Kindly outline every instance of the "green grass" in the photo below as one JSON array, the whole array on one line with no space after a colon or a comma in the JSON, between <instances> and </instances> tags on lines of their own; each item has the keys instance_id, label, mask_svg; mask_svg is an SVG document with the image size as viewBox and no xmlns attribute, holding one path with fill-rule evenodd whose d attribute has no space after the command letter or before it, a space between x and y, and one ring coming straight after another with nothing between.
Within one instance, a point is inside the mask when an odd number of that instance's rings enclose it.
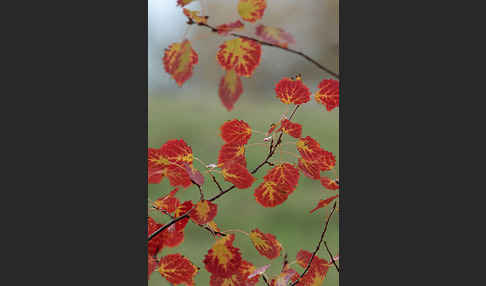
<instances>
[{"instance_id":1,"label":"green grass","mask_svg":"<svg viewBox=\"0 0 486 286\"><path fill-rule=\"evenodd\" d=\"M240 99L233 112L227 112L221 105L217 98L201 99L173 97L171 98L150 96L148 100L148 135L149 147L159 147L169 139L184 139L192 148L194 155L207 163L216 163L219 149L224 144L219 135L219 127L227 120L235 118L245 120L254 130L267 131L270 124L277 121L289 108L275 99L253 101ZM324 189L319 182L301 175L297 189L286 202L274 208L264 208L254 200L253 192L269 168L265 166L254 176L259 178L250 189L242 190L234 190L215 201L218 206L218 214L215 219L220 229L240 229L248 232L256 227L266 233L272 233L283 245L289 256L289 260L293 261L297 252L302 249L313 252L320 237L326 215L330 210L330 206L309 214L320 199L330 196L332 192ZM301 106L295 117L295 122L302 124L304 137L308 135L316 139L323 148L335 154L339 169L338 111L327 112L323 107L313 102ZM176 248L164 248L159 256L177 252L183 254L201 269L195 278L196 285L209 285L209 273L205 270L203 262L204 257L214 241L208 232L192 223L186 226L184 242ZM247 237L237 232L234 245L240 249L243 258L258 267L271 264L266 273L275 276L281 270L282 257L270 260L258 254ZM330 222L325 238L334 254L338 254L338 217L336 212ZM263 146L250 146L247 150L247 168L252 169L262 161L268 149ZM149 200L154 200L172 190L166 178L159 184L150 184L148 188ZM191 186L179 191L177 196L181 201L188 200L195 202L200 198L196 187ZM217 193L217 188L207 175L203 188L207 198ZM338 272L331 268L323 285L338 285ZM155 272L149 280L149 286L170 284ZM150 210L150 215L160 223L168 222L168 218ZM263 143L263 135L254 133L249 143ZM282 154L280 158L277 154L275 160L297 161L292 155ZM330 260L323 246L317 256ZM296 148L285 144L284 149L297 154ZM297 141L289 136L284 136L284 142ZM224 188L231 185L218 177ZM294 269L300 273L303 269L294 264ZM195 161L195 166L203 171L203 166ZM261 279L258 285L266 285Z\"/></svg>"}]
</instances>

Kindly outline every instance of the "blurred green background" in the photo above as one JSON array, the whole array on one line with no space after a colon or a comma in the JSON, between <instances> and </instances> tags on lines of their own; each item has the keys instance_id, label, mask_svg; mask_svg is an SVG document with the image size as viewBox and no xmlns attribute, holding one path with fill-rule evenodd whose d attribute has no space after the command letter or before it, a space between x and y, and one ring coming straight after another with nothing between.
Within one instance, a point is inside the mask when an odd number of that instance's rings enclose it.
<instances>
[{"instance_id":1,"label":"blurred green background","mask_svg":"<svg viewBox=\"0 0 486 286\"><path fill-rule=\"evenodd\" d=\"M151 96L148 103L149 146L158 148L169 139L184 139L192 148L194 155L207 163L216 163L219 149L224 144L219 135L219 126L227 120L236 118L245 120L251 127L257 130L266 131L271 122L277 120L289 108L276 99L258 101L242 98L237 109L228 113L213 96L207 99L186 99L183 94L174 97ZM273 233L282 244L289 255L289 260L295 260L296 254L301 248L313 252L320 237L326 215L330 210L330 206L310 214L309 211L315 207L318 201L334 193L323 188L318 181L312 180L301 175L297 189L283 204L273 208L264 208L255 201L253 193L270 167L265 166L254 176L260 178L247 190L234 190L215 201L218 206L218 214L215 219L221 230L230 229L240 229L248 232L255 228L267 233ZM328 112L320 105L311 102L302 106L296 114L295 121L303 125L303 136L309 135L321 143L322 147L336 155L338 169L339 167L338 110ZM209 285L209 274L205 269L202 261L214 241L209 232L190 222L185 231L185 241L177 247L163 250L161 255L180 252L202 269L195 278L196 285ZM267 274L278 274L283 261L281 257L270 260L258 254L248 237L242 234L236 233L235 246L240 248L243 258L258 267L270 264ZM331 220L325 238L334 254L338 255L338 217L336 212ZM256 145L247 148L247 165L251 170L262 161L267 151L266 147ZM159 184L148 186L149 201L153 201L173 190L166 178ZM181 201L188 200L195 202L199 199L199 193L195 185L178 191L177 196ZM206 174L203 188L207 198L218 193L217 188ZM328 273L324 285L338 285L338 272L332 267ZM170 285L156 272L149 281L149 286L162 285ZM154 211L148 213L159 223L167 222L168 218ZM248 144L263 142L264 135L254 134ZM295 146L285 144L283 149L297 154ZM317 256L330 260L323 246ZM297 160L290 155L282 154L282 160L287 160L293 163ZM231 185L217 175L224 188ZM289 136L284 136L284 142L297 141ZM202 171L204 167L195 161L195 167ZM295 264L294 268L299 272L303 270ZM265 285L262 280L258 285Z\"/></svg>"},{"instance_id":2,"label":"blurred green background","mask_svg":"<svg viewBox=\"0 0 486 286\"><path fill-rule=\"evenodd\" d=\"M302 73L304 82L313 93L322 79L331 77L299 56L269 47L263 47L261 61L251 78L242 78L244 92L230 113L224 108L218 96L218 83L224 72L215 60L219 45L231 38L219 36L193 25L189 29L181 8L176 6L176 0L149 0L148 54L148 137L149 147L159 148L169 139L184 139L192 148L194 155L209 164L217 162L218 152L223 143L218 129L225 121L237 118L245 121L255 130L266 132L272 122L277 122L290 108L275 97L274 86L282 78ZM221 230L240 229L248 232L257 227L263 232L275 235L288 253L290 262L294 260L296 254L301 248L313 252L320 237L330 206L310 214L320 199L326 198L336 193L324 189L320 183L301 175L297 189L286 202L274 208L264 208L255 201L253 193L270 167L265 165L254 177L260 178L247 190L234 190L215 201L218 206L218 213L215 220ZM262 19L254 24L245 22L245 29L238 33L253 36L256 25L263 24L283 28L294 36L296 43L290 47L304 52L333 71L338 72L338 0L329 0L296 2L292 0L267 0L267 9ZM308 135L316 139L323 148L335 154L339 169L338 109L328 112L313 100L300 107L294 121L303 125L303 137ZM201 269L195 278L196 286L209 285L209 274L204 267L203 260L214 241L209 232L190 222L185 229L185 241L177 247L163 249L159 256L175 253L182 253ZM184 37L188 37L199 56L199 62L194 67L193 76L180 88L164 70L161 59L165 48L174 42L180 42ZM217 25L238 19L236 1L213 0L192 2L187 8L194 10L202 10L204 15L210 15L208 24ZM266 273L271 276L279 273L283 261L281 257L270 260L258 254L248 237L237 233L234 245L240 249L243 258L258 267L271 264ZM325 239L334 254L338 255L338 216L336 212L330 222ZM253 169L263 160L268 148L261 146L250 146L246 151L248 168ZM149 202L169 193L173 188L165 178L160 184L148 186ZM182 201L200 199L197 187L191 186L180 190L176 196ZM205 176L204 193L209 197L219 192L209 176ZM338 272L332 266L323 285L338 285ZM151 276L148 285L155 286L170 285L155 271ZM168 218L154 211L148 213L159 223L167 222ZM263 135L254 133L249 143L263 143ZM329 260L326 249L322 246L317 256ZM283 153L281 159L296 163L296 158ZM296 153L295 145L284 145L283 150ZM284 142L296 142L291 136L284 136ZM224 188L231 185L217 175ZM203 172L204 167L195 161L195 167ZM294 269L300 273L303 269L294 264ZM266 285L261 279L258 285ZM335 173L327 172L334 177Z\"/></svg>"}]
</instances>

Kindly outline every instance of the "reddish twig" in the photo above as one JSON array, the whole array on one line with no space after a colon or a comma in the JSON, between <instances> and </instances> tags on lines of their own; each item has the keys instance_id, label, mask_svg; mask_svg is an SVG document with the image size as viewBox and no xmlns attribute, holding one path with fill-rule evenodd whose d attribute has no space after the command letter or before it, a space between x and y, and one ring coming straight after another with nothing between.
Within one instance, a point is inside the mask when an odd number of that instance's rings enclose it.
<instances>
[{"instance_id":1,"label":"reddish twig","mask_svg":"<svg viewBox=\"0 0 486 286\"><path fill-rule=\"evenodd\" d=\"M251 40L260 43L261 45L268 46L281 49L291 53L293 53L301 56L318 67L320 69L328 73L338 79L339 79L339 74L336 73L325 67L307 55L299 51L291 49L287 47L282 46L268 42L263 41L255 38L243 35L234 33L229 33L230 36ZM198 26L203 26L209 28L213 32L217 33L218 29L217 28L205 23L197 23ZM196 23L190 19L187 23L191 25Z\"/></svg>"},{"instance_id":2,"label":"reddish twig","mask_svg":"<svg viewBox=\"0 0 486 286\"><path fill-rule=\"evenodd\" d=\"M300 276L291 286L297 285L302 277L306 274L310 267L312 262L318 251L323 240L325 233L326 233L329 221L333 214L335 210L336 206L336 202L335 201L332 210L325 223L325 226L320 238L319 242L308 263L302 274Z\"/></svg>"}]
</instances>

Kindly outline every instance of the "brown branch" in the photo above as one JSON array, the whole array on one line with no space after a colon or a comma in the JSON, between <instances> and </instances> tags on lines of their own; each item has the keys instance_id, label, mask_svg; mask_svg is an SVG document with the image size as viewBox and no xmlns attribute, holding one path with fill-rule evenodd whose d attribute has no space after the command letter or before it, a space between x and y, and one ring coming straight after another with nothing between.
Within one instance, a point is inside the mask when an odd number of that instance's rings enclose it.
<instances>
[{"instance_id":1,"label":"brown branch","mask_svg":"<svg viewBox=\"0 0 486 286\"><path fill-rule=\"evenodd\" d=\"M209 173L212 178L212 179L217 186L221 193L222 191L223 193L223 190L221 186L215 177L210 171Z\"/></svg>"},{"instance_id":2,"label":"brown branch","mask_svg":"<svg viewBox=\"0 0 486 286\"><path fill-rule=\"evenodd\" d=\"M266 284L269 286L270 286L270 285L268 281L264 275L262 274L261 276Z\"/></svg>"},{"instance_id":3,"label":"brown branch","mask_svg":"<svg viewBox=\"0 0 486 286\"><path fill-rule=\"evenodd\" d=\"M332 262L334 265L337 271L340 272L340 269L336 263L331 252L328 247L326 241L323 242L330 257Z\"/></svg>"},{"instance_id":4,"label":"brown branch","mask_svg":"<svg viewBox=\"0 0 486 286\"><path fill-rule=\"evenodd\" d=\"M250 40L260 43L261 45L268 46L284 50L291 53L296 54L301 56L318 67L320 69L328 73L338 79L339 79L339 74L338 74L318 63L318 62L302 52L268 42L263 41L255 38L239 34L233 33L229 33L231 36ZM217 33L218 29L208 24L204 23L197 23L198 26L203 26L209 28L213 32ZM187 22L190 26L191 25L196 23L191 20Z\"/></svg>"},{"instance_id":5,"label":"brown branch","mask_svg":"<svg viewBox=\"0 0 486 286\"><path fill-rule=\"evenodd\" d=\"M303 272L300 276L291 286L293 286L299 283L300 279L306 274L309 269L311 265L312 261L316 255L321 245L325 234L327 230L328 224L335 210L336 206L336 202L335 201L332 210L325 223L325 226L320 238L320 240L307 265Z\"/></svg>"},{"instance_id":6,"label":"brown branch","mask_svg":"<svg viewBox=\"0 0 486 286\"><path fill-rule=\"evenodd\" d=\"M270 147L269 153L263 162L257 166L254 170L251 171L251 174L255 174L261 167L268 163L268 161L274 154L277 148L282 141L283 131L281 131L278 139L274 147ZM148 242L159 233L178 221L188 217L194 208L193 208L183 215L172 220L154 232L148 237ZM235 185L233 185L227 189L222 191L218 194L207 200L212 202L235 188ZM289 118L290 121L295 114L300 105L296 105L292 113ZM199 187L201 186L195 184Z\"/></svg>"}]
</instances>

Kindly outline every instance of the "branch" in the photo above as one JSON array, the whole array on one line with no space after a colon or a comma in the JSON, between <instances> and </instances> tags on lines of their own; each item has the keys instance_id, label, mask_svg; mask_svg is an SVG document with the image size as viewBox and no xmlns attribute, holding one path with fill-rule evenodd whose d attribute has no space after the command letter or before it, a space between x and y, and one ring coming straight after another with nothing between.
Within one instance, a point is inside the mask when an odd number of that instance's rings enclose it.
<instances>
[{"instance_id":1,"label":"branch","mask_svg":"<svg viewBox=\"0 0 486 286\"><path fill-rule=\"evenodd\" d=\"M324 244L328 253L330 256L331 260L338 272L341 272L340 268L339 268L334 259L332 254L327 245L326 241L324 241Z\"/></svg>"},{"instance_id":2,"label":"branch","mask_svg":"<svg viewBox=\"0 0 486 286\"><path fill-rule=\"evenodd\" d=\"M281 139L283 135L283 131L281 131L278 139L274 147L270 147L269 153L263 162L256 167L250 174L255 174L261 167L268 163L268 161L274 154L277 148L282 141ZM178 221L190 216L188 215L193 211L194 207L183 215L172 220L154 232L148 237L148 241L149 241L158 234ZM232 186L207 200L212 202L235 188L235 185ZM297 104L289 118L290 121L295 114L300 105Z\"/></svg>"},{"instance_id":3,"label":"branch","mask_svg":"<svg viewBox=\"0 0 486 286\"><path fill-rule=\"evenodd\" d=\"M335 201L332 210L325 223L325 226L320 238L320 240L308 263L308 264L301 275L300 276L291 286L293 286L299 283L300 279L306 274L309 269L311 265L312 261L316 255L318 251L323 240L323 238L327 230L328 225L329 221L333 214L335 210L336 206L336 202Z\"/></svg>"},{"instance_id":4,"label":"branch","mask_svg":"<svg viewBox=\"0 0 486 286\"><path fill-rule=\"evenodd\" d=\"M255 38L239 34L233 33L229 33L231 36L250 40L260 43L261 45L268 46L284 50L288 52L296 54L301 56L318 67L320 69L328 73L338 79L339 79L339 74L336 73L327 68L320 64L318 62L302 52L298 51L292 49L268 42L263 41ZM218 29L208 24L204 23L197 23L198 26L203 26L209 28L213 32L217 33ZM190 19L187 23L190 25L195 24L197 24Z\"/></svg>"}]
</instances>

